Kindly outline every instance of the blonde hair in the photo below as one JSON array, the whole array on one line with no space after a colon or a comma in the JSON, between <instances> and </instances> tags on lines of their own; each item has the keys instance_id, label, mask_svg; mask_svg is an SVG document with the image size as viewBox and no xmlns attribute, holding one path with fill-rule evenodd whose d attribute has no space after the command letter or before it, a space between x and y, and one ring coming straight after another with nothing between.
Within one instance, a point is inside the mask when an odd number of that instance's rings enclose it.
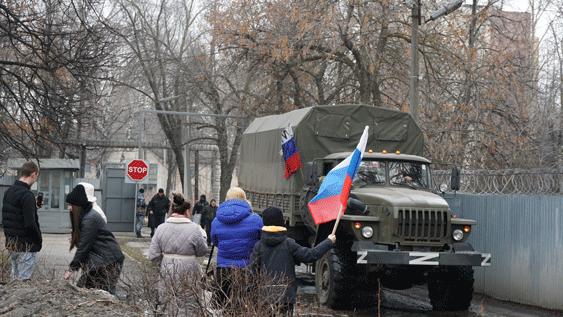
<instances>
[{"instance_id":1,"label":"blonde hair","mask_svg":"<svg viewBox=\"0 0 563 317\"><path fill-rule=\"evenodd\" d=\"M244 190L238 187L231 187L226 194L226 196L225 200L237 199L242 200L247 200Z\"/></svg>"}]
</instances>

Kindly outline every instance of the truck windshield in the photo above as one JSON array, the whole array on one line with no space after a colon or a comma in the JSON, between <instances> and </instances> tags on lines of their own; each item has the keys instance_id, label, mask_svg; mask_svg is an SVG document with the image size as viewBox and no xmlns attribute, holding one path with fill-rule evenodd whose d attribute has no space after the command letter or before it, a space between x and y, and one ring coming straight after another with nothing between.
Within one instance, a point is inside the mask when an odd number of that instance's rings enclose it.
<instances>
[{"instance_id":1,"label":"truck windshield","mask_svg":"<svg viewBox=\"0 0 563 317\"><path fill-rule=\"evenodd\" d=\"M389 181L390 185L405 185L410 187L427 189L430 187L429 180L429 169L427 164L420 162L394 161L388 161L389 177Z\"/></svg>"},{"instance_id":2,"label":"truck windshield","mask_svg":"<svg viewBox=\"0 0 563 317\"><path fill-rule=\"evenodd\" d=\"M429 182L429 168L427 164L420 162L398 161L390 161L362 160L353 181L354 187L363 187L373 185L388 185L406 186L418 189L427 189L430 187ZM388 175L386 172L388 169Z\"/></svg>"},{"instance_id":3,"label":"truck windshield","mask_svg":"<svg viewBox=\"0 0 563 317\"><path fill-rule=\"evenodd\" d=\"M381 185L386 184L386 163L381 161L365 160L361 162L353 181L353 185L361 187L369 185Z\"/></svg>"}]
</instances>

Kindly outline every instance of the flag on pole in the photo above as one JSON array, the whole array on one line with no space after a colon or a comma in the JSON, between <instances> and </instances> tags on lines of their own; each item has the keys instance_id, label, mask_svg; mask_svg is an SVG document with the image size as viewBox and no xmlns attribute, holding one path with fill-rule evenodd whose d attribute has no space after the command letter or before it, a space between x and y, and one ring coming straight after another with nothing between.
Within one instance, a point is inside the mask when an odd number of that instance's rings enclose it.
<instances>
[{"instance_id":1,"label":"flag on pole","mask_svg":"<svg viewBox=\"0 0 563 317\"><path fill-rule=\"evenodd\" d=\"M368 138L368 126L366 126L358 144L354 151L344 160L331 170L325 177L316 196L312 198L308 205L315 224L325 223L337 219L340 213L344 213L346 208L349 194L354 176L361 161L364 153Z\"/></svg>"},{"instance_id":2,"label":"flag on pole","mask_svg":"<svg viewBox=\"0 0 563 317\"><path fill-rule=\"evenodd\" d=\"M300 156L295 143L295 140L292 129L290 123L287 128L282 131L282 148L283 156L285 163L285 170L284 177L287 179L298 170L302 166Z\"/></svg>"}]
</instances>

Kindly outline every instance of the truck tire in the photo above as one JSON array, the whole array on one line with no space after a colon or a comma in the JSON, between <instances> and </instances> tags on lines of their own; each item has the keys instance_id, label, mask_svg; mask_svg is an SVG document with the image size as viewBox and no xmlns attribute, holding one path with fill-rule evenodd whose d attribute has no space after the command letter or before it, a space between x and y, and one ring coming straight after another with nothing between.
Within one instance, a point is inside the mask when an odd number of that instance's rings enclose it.
<instances>
[{"instance_id":1,"label":"truck tire","mask_svg":"<svg viewBox=\"0 0 563 317\"><path fill-rule=\"evenodd\" d=\"M474 277L473 276L473 268L469 266L453 266L442 270L429 272L428 288L429 296L434 311L467 311L472 301Z\"/></svg>"},{"instance_id":2,"label":"truck tire","mask_svg":"<svg viewBox=\"0 0 563 317\"><path fill-rule=\"evenodd\" d=\"M365 274L363 274L356 263L354 254L338 248L333 248L320 259L316 263L315 281L319 303L334 309L359 308L376 305L377 301L377 285L368 287Z\"/></svg>"}]
</instances>

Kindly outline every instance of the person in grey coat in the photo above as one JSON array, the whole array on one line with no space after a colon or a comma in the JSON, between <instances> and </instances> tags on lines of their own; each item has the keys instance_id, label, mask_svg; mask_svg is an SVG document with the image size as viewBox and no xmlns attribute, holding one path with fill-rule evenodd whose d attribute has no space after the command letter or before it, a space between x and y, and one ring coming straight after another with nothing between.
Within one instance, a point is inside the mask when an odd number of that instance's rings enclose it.
<instances>
[{"instance_id":1,"label":"person in grey coat","mask_svg":"<svg viewBox=\"0 0 563 317\"><path fill-rule=\"evenodd\" d=\"M166 222L157 228L154 236L151 241L148 255L150 260L157 263L160 261L159 304L166 304L168 291L172 289L177 290L186 278L198 278L202 273L201 266L196 258L206 255L208 250L205 231L201 227L190 220L191 213L190 208L190 203L184 200L181 194L175 193L173 198L172 213L166 220Z\"/></svg>"}]
</instances>

